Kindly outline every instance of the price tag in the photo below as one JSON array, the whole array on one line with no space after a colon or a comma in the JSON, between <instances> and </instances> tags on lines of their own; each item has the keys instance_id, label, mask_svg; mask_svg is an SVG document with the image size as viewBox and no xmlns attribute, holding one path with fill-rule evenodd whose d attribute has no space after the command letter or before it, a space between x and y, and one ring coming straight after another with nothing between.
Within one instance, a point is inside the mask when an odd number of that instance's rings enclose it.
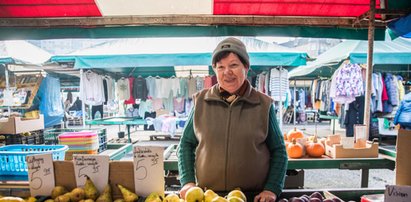
<instances>
[{"instance_id":1,"label":"price tag","mask_svg":"<svg viewBox=\"0 0 411 202\"><path fill-rule=\"evenodd\" d=\"M164 194L164 187L165 183L164 176L164 160L163 155L164 149L163 147L149 146L133 146L134 166L134 176L135 188L136 194L143 196L148 196L151 192L156 192L160 194Z\"/></svg>"},{"instance_id":2,"label":"price tag","mask_svg":"<svg viewBox=\"0 0 411 202\"><path fill-rule=\"evenodd\" d=\"M342 137L341 139L341 143L343 147L343 148L347 149L351 149L354 148L354 137Z\"/></svg>"},{"instance_id":3,"label":"price tag","mask_svg":"<svg viewBox=\"0 0 411 202\"><path fill-rule=\"evenodd\" d=\"M109 174L109 156L105 155L94 155L78 154L74 154L73 157L74 169L77 187L84 187L87 175L91 179L96 187L101 194L103 191L105 186L108 182Z\"/></svg>"},{"instance_id":4,"label":"price tag","mask_svg":"<svg viewBox=\"0 0 411 202\"><path fill-rule=\"evenodd\" d=\"M45 154L30 155L26 156L26 160L28 169L29 182L30 192L32 196L45 195L50 195L50 191L54 188L55 184L54 177L54 172L52 154L49 153Z\"/></svg>"}]
</instances>

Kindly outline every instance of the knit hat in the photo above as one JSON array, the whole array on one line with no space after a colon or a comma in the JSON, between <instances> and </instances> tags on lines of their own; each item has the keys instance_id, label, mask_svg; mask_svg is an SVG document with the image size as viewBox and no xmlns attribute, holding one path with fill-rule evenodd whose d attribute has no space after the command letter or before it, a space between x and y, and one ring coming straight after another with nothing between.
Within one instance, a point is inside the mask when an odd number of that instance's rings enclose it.
<instances>
[{"instance_id":1,"label":"knit hat","mask_svg":"<svg viewBox=\"0 0 411 202\"><path fill-rule=\"evenodd\" d=\"M220 42L217 46L213 52L212 57L212 65L213 65L217 62L216 60L217 56L224 52L233 52L235 53L244 60L246 64L243 64L247 67L250 67L249 56L247 52L246 47L243 42L236 38L230 37L229 37Z\"/></svg>"}]
</instances>

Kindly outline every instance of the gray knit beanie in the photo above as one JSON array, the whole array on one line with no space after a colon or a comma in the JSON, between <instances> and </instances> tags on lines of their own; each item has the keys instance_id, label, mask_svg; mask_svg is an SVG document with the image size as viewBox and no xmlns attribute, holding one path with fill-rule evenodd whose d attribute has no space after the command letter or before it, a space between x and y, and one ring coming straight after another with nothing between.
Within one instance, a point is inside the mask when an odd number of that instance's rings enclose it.
<instances>
[{"instance_id":1,"label":"gray knit beanie","mask_svg":"<svg viewBox=\"0 0 411 202\"><path fill-rule=\"evenodd\" d=\"M212 63L213 67L215 65L217 61L216 60L217 56L224 52L233 52L235 53L244 60L246 64L244 64L247 68L250 67L249 56L247 52L246 47L242 41L236 38L230 37L229 37L220 42L217 46L213 52L212 57Z\"/></svg>"}]
</instances>

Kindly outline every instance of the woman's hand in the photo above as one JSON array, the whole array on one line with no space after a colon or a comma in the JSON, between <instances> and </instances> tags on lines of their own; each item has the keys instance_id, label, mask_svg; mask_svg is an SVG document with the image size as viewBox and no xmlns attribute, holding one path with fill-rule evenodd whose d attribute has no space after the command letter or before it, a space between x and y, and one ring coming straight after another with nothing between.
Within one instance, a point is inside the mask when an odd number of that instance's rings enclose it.
<instances>
[{"instance_id":1,"label":"woman's hand","mask_svg":"<svg viewBox=\"0 0 411 202\"><path fill-rule=\"evenodd\" d=\"M275 202L277 198L276 194L270 191L266 190L263 191L256 196L255 195L254 202Z\"/></svg>"},{"instance_id":2,"label":"woman's hand","mask_svg":"<svg viewBox=\"0 0 411 202\"><path fill-rule=\"evenodd\" d=\"M180 193L180 197L181 199L185 199L185 195L188 190L192 187L196 186L195 183L188 183L186 184L181 188Z\"/></svg>"}]
</instances>

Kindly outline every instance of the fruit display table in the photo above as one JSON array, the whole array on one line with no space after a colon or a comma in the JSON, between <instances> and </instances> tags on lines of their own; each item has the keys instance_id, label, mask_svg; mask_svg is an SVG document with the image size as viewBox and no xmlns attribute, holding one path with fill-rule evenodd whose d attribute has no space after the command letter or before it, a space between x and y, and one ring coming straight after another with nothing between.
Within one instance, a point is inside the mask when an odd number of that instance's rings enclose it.
<instances>
[{"instance_id":1,"label":"fruit display table","mask_svg":"<svg viewBox=\"0 0 411 202\"><path fill-rule=\"evenodd\" d=\"M86 125L126 125L127 128L128 142L131 143L130 132L130 127L133 125L138 126L147 124L146 120L140 118L128 117L109 117L111 118L106 118L90 120L86 120Z\"/></svg>"},{"instance_id":2,"label":"fruit display table","mask_svg":"<svg viewBox=\"0 0 411 202\"><path fill-rule=\"evenodd\" d=\"M368 187L369 169L387 169L394 170L395 166L395 159L383 154L379 154L378 158L339 158L335 159L327 157L325 158L311 158L293 159L289 159L288 166L288 170L297 169L340 169L357 170L361 170L361 187L365 188ZM178 165L176 151L177 145L172 145L165 150L164 163L164 169L167 171L178 171Z\"/></svg>"}]
</instances>

